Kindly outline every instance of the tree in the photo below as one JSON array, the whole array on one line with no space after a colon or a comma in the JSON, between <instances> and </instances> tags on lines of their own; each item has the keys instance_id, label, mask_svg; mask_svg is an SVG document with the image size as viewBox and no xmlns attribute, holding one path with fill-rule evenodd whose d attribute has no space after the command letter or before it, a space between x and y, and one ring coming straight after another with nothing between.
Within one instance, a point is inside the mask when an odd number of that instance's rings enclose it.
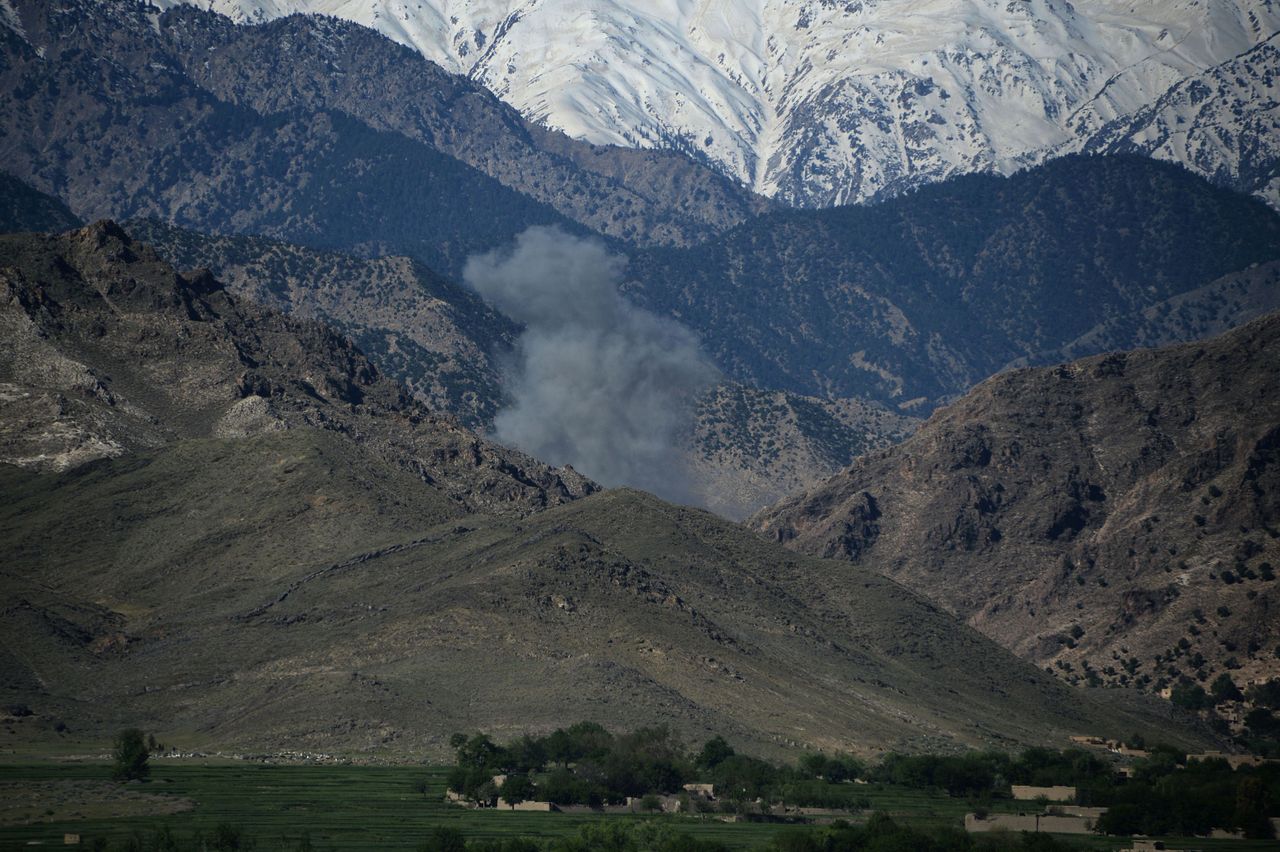
<instances>
[{"instance_id":1,"label":"tree","mask_svg":"<svg viewBox=\"0 0 1280 852\"><path fill-rule=\"evenodd\" d=\"M1211 692L1215 704L1220 704L1227 701L1240 701L1243 696L1229 674L1223 671L1213 682L1211 686Z\"/></svg>"},{"instance_id":2,"label":"tree","mask_svg":"<svg viewBox=\"0 0 1280 852\"><path fill-rule=\"evenodd\" d=\"M1250 687L1248 694L1249 700L1256 705L1272 709L1280 709L1280 680L1273 680ZM1277 656L1280 656L1280 648L1278 648Z\"/></svg>"},{"instance_id":3,"label":"tree","mask_svg":"<svg viewBox=\"0 0 1280 852\"><path fill-rule=\"evenodd\" d=\"M469 738L464 739L457 748L457 765L481 769L497 768L503 757L502 750L487 735L477 734ZM456 741L451 737L451 742Z\"/></svg>"},{"instance_id":4,"label":"tree","mask_svg":"<svg viewBox=\"0 0 1280 852\"><path fill-rule=\"evenodd\" d=\"M717 735L706 742L695 760L695 764L701 769L711 769L728 758L734 756L735 751L723 737Z\"/></svg>"},{"instance_id":5,"label":"tree","mask_svg":"<svg viewBox=\"0 0 1280 852\"><path fill-rule=\"evenodd\" d=\"M500 794L503 801L510 805L514 805L532 798L535 792L535 787L528 775L516 774L507 777L501 787Z\"/></svg>"},{"instance_id":6,"label":"tree","mask_svg":"<svg viewBox=\"0 0 1280 852\"><path fill-rule=\"evenodd\" d=\"M1233 819L1235 825L1243 829L1247 837L1255 839L1270 839L1275 835L1268 817L1266 784L1260 776L1242 777L1237 786L1235 808Z\"/></svg>"},{"instance_id":7,"label":"tree","mask_svg":"<svg viewBox=\"0 0 1280 852\"><path fill-rule=\"evenodd\" d=\"M115 740L113 778L124 781L143 780L149 775L148 760L149 756L143 732L135 727L121 732Z\"/></svg>"},{"instance_id":8,"label":"tree","mask_svg":"<svg viewBox=\"0 0 1280 852\"><path fill-rule=\"evenodd\" d=\"M1209 700L1203 688L1197 684L1184 682L1177 685L1173 688L1171 695L1171 701L1176 705L1189 710L1199 710L1209 705Z\"/></svg>"}]
</instances>

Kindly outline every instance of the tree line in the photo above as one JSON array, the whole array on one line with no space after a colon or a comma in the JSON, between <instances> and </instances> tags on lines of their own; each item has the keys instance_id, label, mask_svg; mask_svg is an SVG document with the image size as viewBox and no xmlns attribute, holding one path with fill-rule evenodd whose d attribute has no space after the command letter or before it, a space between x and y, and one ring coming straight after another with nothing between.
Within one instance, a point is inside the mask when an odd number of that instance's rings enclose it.
<instances>
[{"instance_id":1,"label":"tree line","mask_svg":"<svg viewBox=\"0 0 1280 852\"><path fill-rule=\"evenodd\" d=\"M688 810L716 808L751 815L753 803L810 806L864 810L870 806L865 787L843 783L853 781L939 791L966 799L980 812L997 799L1009 799L1012 784L1076 787L1078 804L1109 808L1097 824L1099 832L1120 835L1199 835L1216 828L1241 830L1249 837L1271 838L1269 815L1280 806L1280 765L1231 768L1225 760L1187 761L1186 752L1164 745L1152 746L1147 757L1134 763L1131 777L1120 777L1112 760L1088 749L1029 748L1015 755L995 750L950 754L888 754L872 765L849 755L805 754L792 766L738 753L723 737L716 736L691 751L665 726L615 735L596 723L582 722L542 737L525 736L503 745L484 734L455 735L456 764L448 775L448 789L482 804L536 800L568 805L600 806L648 796L680 794L685 783L713 783L717 804L690 796ZM1130 744L1145 745L1136 734Z\"/></svg>"}]
</instances>

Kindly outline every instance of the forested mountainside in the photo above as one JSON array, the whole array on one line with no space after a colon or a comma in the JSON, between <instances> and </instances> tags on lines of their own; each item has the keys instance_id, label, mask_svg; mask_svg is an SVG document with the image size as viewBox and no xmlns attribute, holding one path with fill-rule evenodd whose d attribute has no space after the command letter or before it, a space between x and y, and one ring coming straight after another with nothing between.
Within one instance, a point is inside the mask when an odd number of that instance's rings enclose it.
<instances>
[{"instance_id":1,"label":"forested mountainside","mask_svg":"<svg viewBox=\"0 0 1280 852\"><path fill-rule=\"evenodd\" d=\"M874 206L770 213L711 241L691 249L640 251L633 259L629 293L654 310L676 315L700 333L707 348L728 373L745 382L819 396L866 396L912 411L924 411L961 393L1016 359L1043 364L1100 323L1120 329L1143 312L1256 263L1280 259L1280 216L1256 200L1217 187L1179 167L1135 157L1076 157L1060 159L1009 177L969 176ZM1231 325L1253 317L1271 298L1264 287L1257 302L1238 296L1224 310ZM1191 340L1199 331L1196 319L1170 313L1165 330ZM1138 337L1112 333L1104 346L1130 348L1143 342Z\"/></svg>"}]
</instances>

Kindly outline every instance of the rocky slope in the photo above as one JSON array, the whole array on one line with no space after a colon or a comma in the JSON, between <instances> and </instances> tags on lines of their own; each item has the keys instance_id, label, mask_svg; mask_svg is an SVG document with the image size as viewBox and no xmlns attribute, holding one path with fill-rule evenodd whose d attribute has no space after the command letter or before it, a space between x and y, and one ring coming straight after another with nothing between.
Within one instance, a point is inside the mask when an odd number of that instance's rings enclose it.
<instances>
[{"instance_id":1,"label":"rocky slope","mask_svg":"<svg viewBox=\"0 0 1280 852\"><path fill-rule=\"evenodd\" d=\"M27 467L63 469L189 438L242 436L307 427L343 434L389 464L423 479L461 508L524 514L589 493L594 486L570 470L558 471L477 437L453 419L414 403L402 386L384 377L352 343L318 322L292 319L232 296L207 272L182 276L111 222L103 222L61 236L0 236L0 390L6 400L0 420L0 461Z\"/></svg>"},{"instance_id":2,"label":"rocky slope","mask_svg":"<svg viewBox=\"0 0 1280 852\"><path fill-rule=\"evenodd\" d=\"M779 212L763 216L705 245L688 249L639 251L633 258L630 295L655 311L674 315L699 332L708 350L727 373L745 383L821 397L870 397L909 411L922 411L965 391L1016 358L1041 363L1103 322L1121 329L1147 309L1202 288L1226 274L1280 258L1280 217L1257 201L1213 186L1180 168L1140 158L1063 158L1007 178L969 176L874 206ZM1263 284L1257 302L1235 298L1218 308L1227 324L1250 318L1275 290ZM1141 339L1119 333L1102 345L1132 348ZM1172 320L1165 327L1190 339L1198 326Z\"/></svg>"},{"instance_id":3,"label":"rocky slope","mask_svg":"<svg viewBox=\"0 0 1280 852\"><path fill-rule=\"evenodd\" d=\"M807 207L865 201L964 173L1012 170L1089 144L1107 124L1136 125L1169 90L1204 73L1228 81L1232 91L1207 94L1218 128L1204 122L1193 140L1149 145L1150 152L1278 203L1270 165L1277 131L1273 92L1251 90L1232 70L1246 62L1249 76L1269 82L1276 68L1274 56L1249 52L1280 32L1280 8L1270 0L1033 0L1013 3L1002 0L764 0L705 0L695 3L582 0L162 0L162 6L191 1L252 23L299 11L333 14L373 27L449 69L482 83L528 117L592 142L681 151L709 162L764 194Z\"/></svg>"},{"instance_id":4,"label":"rocky slope","mask_svg":"<svg viewBox=\"0 0 1280 852\"><path fill-rule=\"evenodd\" d=\"M910 434L920 421L867 401L823 399L729 383L719 385L698 401L694 432L685 455L700 504L725 517L741 519L790 494L819 483L862 454L897 443Z\"/></svg>"},{"instance_id":5,"label":"rocky slope","mask_svg":"<svg viewBox=\"0 0 1280 852\"><path fill-rule=\"evenodd\" d=\"M794 555L735 525L627 490L609 491L517 521L463 514L418 479L387 467L333 431L293 430L236 440L194 439L52 476L0 466L0 486L9 497L0 509L0 693L37 714L19 735L61 719L78 738L100 737L133 723L187 749L363 751L401 762L445 754L449 733L477 728L513 736L586 718L624 729L666 722L693 741L718 732L756 752L777 753L801 745L864 752L1063 742L1077 730L1199 741L1175 720L1081 694L1018 659L886 579L850 566Z\"/></svg>"},{"instance_id":6,"label":"rocky slope","mask_svg":"<svg viewBox=\"0 0 1280 852\"><path fill-rule=\"evenodd\" d=\"M509 320L484 306L472 291L456 286L407 258L361 259L260 238L209 236L146 219L126 223L130 234L155 247L158 253L179 268L208 267L236 295L303 317L320 319L347 334L391 377L405 384L417 397L435 409L451 412L482 431L491 427L494 414L504 405L502 359L509 354L518 330ZM728 383L717 386L699 402L692 433L684 436L683 464L689 471L692 499L722 515L740 519L792 492L821 481L861 453L899 440L914 428L916 420L862 400L826 400Z\"/></svg>"},{"instance_id":7,"label":"rocky slope","mask_svg":"<svg viewBox=\"0 0 1280 852\"><path fill-rule=\"evenodd\" d=\"M294 319L238 299L207 273L180 274L108 221L66 234L0 236L0 491L0 694L35 714L3 732L28 745L43 738L100 740L125 724L139 724L184 747L363 751L404 759L441 753L450 732L478 726L502 734L547 728L583 716L620 727L667 722L693 738L719 732L766 752L802 745L867 751L1058 742L1079 729L1203 742L1202 736L1155 708L1082 697L888 580L835 563L794 555L741 527L625 489L591 496L592 484L491 444L415 403L348 341L318 322Z\"/></svg>"},{"instance_id":8,"label":"rocky slope","mask_svg":"<svg viewBox=\"0 0 1280 852\"><path fill-rule=\"evenodd\" d=\"M1016 370L994 377L934 416L902 445L866 456L816 489L790 499L754 518L753 526L798 551L846 559L897 580L928 597L1022 656L1072 679L1159 688L1184 675L1205 681L1230 668L1239 682L1280 673L1274 650L1280 640L1275 569L1280 557L1280 315L1273 314L1207 342L1094 357L1056 367Z\"/></svg>"},{"instance_id":9,"label":"rocky slope","mask_svg":"<svg viewBox=\"0 0 1280 852\"><path fill-rule=\"evenodd\" d=\"M368 259L256 237L207 235L149 220L134 220L124 225L132 237L153 247L159 255L180 269L208 268L234 295L297 317L323 321L352 339L387 375L405 385L414 395L435 410L453 413L469 426L483 429L489 426L502 400L500 371L495 358L510 348L519 328L511 321L487 306L472 290L454 284L413 259L394 256Z\"/></svg>"}]
</instances>

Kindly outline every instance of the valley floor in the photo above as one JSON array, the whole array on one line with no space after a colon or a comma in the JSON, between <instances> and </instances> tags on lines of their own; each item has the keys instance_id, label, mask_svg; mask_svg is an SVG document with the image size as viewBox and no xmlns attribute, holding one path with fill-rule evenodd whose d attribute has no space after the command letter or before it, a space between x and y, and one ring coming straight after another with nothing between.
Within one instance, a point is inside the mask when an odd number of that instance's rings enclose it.
<instances>
[{"instance_id":1,"label":"valley floor","mask_svg":"<svg viewBox=\"0 0 1280 852\"><path fill-rule=\"evenodd\" d=\"M412 850L437 825L459 828L470 841L519 836L544 839L574 835L586 824L598 820L664 819L673 821L680 832L742 850L764 847L779 833L798 829L778 824L728 823L713 817L643 817L501 812L463 809L443 802L446 767L326 765L273 765L240 761L154 759L148 783L119 785L109 781L110 767L105 762L35 759L28 755L0 756L0 797L8 801L0 810L0 849L62 845L65 833L78 833L86 844L97 838L119 839L166 826L180 836L199 830L207 834L221 824L232 824L257 843L259 849L291 848L306 833L316 849ZM861 788L872 804L864 815L883 810L910 827L959 826L970 807L963 798L872 783ZM1248 851L1275 848L1271 841L1213 841L1196 839L1168 841L1167 847ZM1131 845L1121 838L1060 837L1077 849L1114 850ZM1015 803L1003 801L995 810L1017 809ZM414 788L426 779L425 794ZM7 795L16 790L22 801Z\"/></svg>"}]
</instances>

